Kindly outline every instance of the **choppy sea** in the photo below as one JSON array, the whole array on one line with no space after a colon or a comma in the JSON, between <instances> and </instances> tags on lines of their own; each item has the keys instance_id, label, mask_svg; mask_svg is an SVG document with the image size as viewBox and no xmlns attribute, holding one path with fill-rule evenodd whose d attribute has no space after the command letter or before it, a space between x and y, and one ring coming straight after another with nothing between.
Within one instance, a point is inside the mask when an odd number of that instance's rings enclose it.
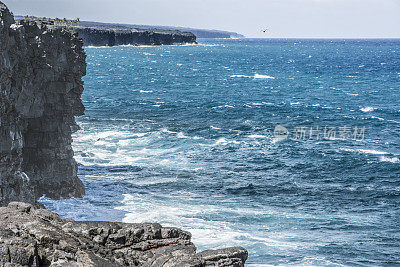
<instances>
[{"instance_id":1,"label":"choppy sea","mask_svg":"<svg viewBox=\"0 0 400 267\"><path fill-rule=\"evenodd\" d=\"M55 201L42 197L42 203L62 216L80 220L102 220L132 222L158 222L166 226L175 226L191 232L192 240L199 250L236 246L243 246L249 250L248 266L290 265L346 266L400 265L400 40L351 40L239 39L235 40L200 40L198 45L179 46L115 47L86 48L88 67L83 96L86 114L76 120L82 129L73 136L75 157L79 165L79 177L84 181L87 193L85 198Z\"/></svg>"}]
</instances>

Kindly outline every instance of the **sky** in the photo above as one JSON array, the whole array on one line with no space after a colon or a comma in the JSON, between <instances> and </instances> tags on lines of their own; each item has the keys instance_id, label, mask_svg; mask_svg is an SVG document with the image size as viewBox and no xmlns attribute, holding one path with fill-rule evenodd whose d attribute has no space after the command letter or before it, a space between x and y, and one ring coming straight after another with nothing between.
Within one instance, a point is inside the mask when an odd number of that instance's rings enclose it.
<instances>
[{"instance_id":1,"label":"sky","mask_svg":"<svg viewBox=\"0 0 400 267\"><path fill-rule=\"evenodd\" d=\"M279 38L400 38L400 0L140 0L0 0L4 2L15 15L28 15L74 19L78 17L83 20L118 23L175 26L233 31L252 37ZM269 29L265 34L262 29Z\"/></svg>"}]
</instances>

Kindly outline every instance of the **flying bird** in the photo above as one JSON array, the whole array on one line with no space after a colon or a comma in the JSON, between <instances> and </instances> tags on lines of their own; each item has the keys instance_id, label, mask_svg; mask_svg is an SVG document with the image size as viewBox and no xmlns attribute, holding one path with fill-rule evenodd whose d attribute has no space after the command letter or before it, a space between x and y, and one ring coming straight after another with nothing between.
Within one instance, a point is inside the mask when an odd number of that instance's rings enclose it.
<instances>
[{"instance_id":1,"label":"flying bird","mask_svg":"<svg viewBox=\"0 0 400 267\"><path fill-rule=\"evenodd\" d=\"M266 33L268 30L269 29L264 29L266 30L262 30L262 32Z\"/></svg>"}]
</instances>

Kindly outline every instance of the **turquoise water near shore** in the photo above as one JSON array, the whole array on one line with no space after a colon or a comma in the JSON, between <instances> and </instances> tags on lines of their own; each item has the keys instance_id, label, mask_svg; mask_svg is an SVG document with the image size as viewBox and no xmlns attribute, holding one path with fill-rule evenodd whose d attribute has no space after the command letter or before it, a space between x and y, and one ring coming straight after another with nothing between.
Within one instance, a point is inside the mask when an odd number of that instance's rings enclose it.
<instances>
[{"instance_id":1,"label":"turquoise water near shore","mask_svg":"<svg viewBox=\"0 0 400 267\"><path fill-rule=\"evenodd\" d=\"M83 98L86 114L76 120L82 129L73 136L75 157L80 166L79 177L84 181L87 192L85 198L55 201L42 197L42 203L62 216L80 220L102 220L132 222L158 222L166 226L175 226L193 233L192 240L199 250L236 246L242 246L249 250L249 266L276 265L372 266L400 264L400 40L323 40L240 39L236 40L200 40L199 45L177 46L121 47L86 48L88 67ZM278 124L289 130L288 138L279 142L273 133Z\"/></svg>"}]
</instances>

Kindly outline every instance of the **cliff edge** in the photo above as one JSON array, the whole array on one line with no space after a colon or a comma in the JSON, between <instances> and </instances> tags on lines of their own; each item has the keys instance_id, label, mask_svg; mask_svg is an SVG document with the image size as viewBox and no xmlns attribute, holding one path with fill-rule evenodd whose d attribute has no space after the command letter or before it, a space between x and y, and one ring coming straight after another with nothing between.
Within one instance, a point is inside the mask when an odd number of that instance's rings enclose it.
<instances>
[{"instance_id":1,"label":"cliff edge","mask_svg":"<svg viewBox=\"0 0 400 267\"><path fill-rule=\"evenodd\" d=\"M108 27L104 26L89 27L79 26L70 26L69 29L76 31L83 40L85 46L105 46L128 45L171 45L194 44L196 43L196 37L193 33L187 32L152 29L145 30L143 29L133 29L121 26L112 26Z\"/></svg>"},{"instance_id":2,"label":"cliff edge","mask_svg":"<svg viewBox=\"0 0 400 267\"><path fill-rule=\"evenodd\" d=\"M81 99L83 88L82 78L86 71L85 55L82 40L72 31L44 25L33 21L21 21L16 23L12 15L6 6L0 2L0 162L0 206L6 205L11 201L22 201L34 203L36 199L44 195L54 199L84 196L84 186L77 176L77 165L73 157L72 142L71 134L78 129L75 120L75 116L83 115L84 109Z\"/></svg>"}]
</instances>

